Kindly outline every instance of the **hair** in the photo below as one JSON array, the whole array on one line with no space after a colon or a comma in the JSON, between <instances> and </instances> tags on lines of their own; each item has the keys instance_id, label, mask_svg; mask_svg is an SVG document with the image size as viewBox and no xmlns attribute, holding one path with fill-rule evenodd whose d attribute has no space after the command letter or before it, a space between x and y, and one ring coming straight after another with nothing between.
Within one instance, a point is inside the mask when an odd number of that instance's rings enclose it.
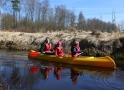
<instances>
[{"instance_id":1,"label":"hair","mask_svg":"<svg viewBox=\"0 0 124 90\"><path fill-rule=\"evenodd\" d=\"M79 42L77 41L75 41L75 44L79 44Z\"/></svg>"},{"instance_id":2,"label":"hair","mask_svg":"<svg viewBox=\"0 0 124 90\"><path fill-rule=\"evenodd\" d=\"M62 43L60 40L56 43L59 45L63 44Z\"/></svg>"},{"instance_id":3,"label":"hair","mask_svg":"<svg viewBox=\"0 0 124 90\"><path fill-rule=\"evenodd\" d=\"M46 37L46 39L49 39L49 37Z\"/></svg>"},{"instance_id":4,"label":"hair","mask_svg":"<svg viewBox=\"0 0 124 90\"><path fill-rule=\"evenodd\" d=\"M47 42L47 38L48 39L50 38L48 37L47 36L44 42Z\"/></svg>"}]
</instances>

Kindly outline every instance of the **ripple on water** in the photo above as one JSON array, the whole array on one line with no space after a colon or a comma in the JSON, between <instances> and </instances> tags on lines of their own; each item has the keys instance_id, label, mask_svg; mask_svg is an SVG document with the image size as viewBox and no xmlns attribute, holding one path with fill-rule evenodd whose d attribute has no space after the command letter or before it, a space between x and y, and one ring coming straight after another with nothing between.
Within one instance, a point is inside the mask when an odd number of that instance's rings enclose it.
<instances>
[{"instance_id":1,"label":"ripple on water","mask_svg":"<svg viewBox=\"0 0 124 90\"><path fill-rule=\"evenodd\" d=\"M96 73L95 77L98 81L99 82L102 84L104 85L102 86L105 86L106 88L106 86L110 88L109 90L124 90L124 70L123 72L121 71L116 71L112 73L110 72L102 71L98 71L100 72Z\"/></svg>"}]
</instances>

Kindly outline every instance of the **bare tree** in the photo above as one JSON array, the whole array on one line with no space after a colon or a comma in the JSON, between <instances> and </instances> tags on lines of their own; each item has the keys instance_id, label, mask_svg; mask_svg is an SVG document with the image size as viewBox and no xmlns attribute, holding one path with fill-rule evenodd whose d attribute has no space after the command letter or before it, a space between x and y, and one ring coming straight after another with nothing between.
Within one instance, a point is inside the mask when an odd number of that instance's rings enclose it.
<instances>
[{"instance_id":1,"label":"bare tree","mask_svg":"<svg viewBox=\"0 0 124 90\"><path fill-rule=\"evenodd\" d=\"M24 9L25 7L25 17L26 25L26 29L33 30L30 32L34 32L34 23L36 14L36 10L37 2L39 1L35 0L25 0Z\"/></svg>"},{"instance_id":2,"label":"bare tree","mask_svg":"<svg viewBox=\"0 0 124 90\"><path fill-rule=\"evenodd\" d=\"M35 22L35 27L38 32L42 26L41 25L42 12L41 11L42 7L42 3L40 2L36 2L37 6L36 4L36 9Z\"/></svg>"},{"instance_id":3,"label":"bare tree","mask_svg":"<svg viewBox=\"0 0 124 90\"><path fill-rule=\"evenodd\" d=\"M84 17L82 12L79 13L79 14L77 26L79 30L85 30L86 25L85 18L86 17Z\"/></svg>"},{"instance_id":4,"label":"bare tree","mask_svg":"<svg viewBox=\"0 0 124 90\"><path fill-rule=\"evenodd\" d=\"M118 28L123 31L124 31L124 20L123 20L121 21L120 21L119 25L118 23Z\"/></svg>"},{"instance_id":5,"label":"bare tree","mask_svg":"<svg viewBox=\"0 0 124 90\"><path fill-rule=\"evenodd\" d=\"M71 27L75 28L76 15L75 15L73 11L68 10L66 11L65 24L65 29L69 29Z\"/></svg>"},{"instance_id":6,"label":"bare tree","mask_svg":"<svg viewBox=\"0 0 124 90\"><path fill-rule=\"evenodd\" d=\"M55 30L55 22L54 9L53 8L49 8L48 13L47 25L46 29L49 30Z\"/></svg>"},{"instance_id":7,"label":"bare tree","mask_svg":"<svg viewBox=\"0 0 124 90\"><path fill-rule=\"evenodd\" d=\"M75 26L76 20L76 16L74 12L72 12L74 11L70 12L70 27L77 27Z\"/></svg>"},{"instance_id":8,"label":"bare tree","mask_svg":"<svg viewBox=\"0 0 124 90\"><path fill-rule=\"evenodd\" d=\"M27 5L27 12L29 15L29 19L33 22L34 21L35 11L36 4L36 0L27 0L26 5L27 3L26 7Z\"/></svg>"},{"instance_id":9,"label":"bare tree","mask_svg":"<svg viewBox=\"0 0 124 90\"><path fill-rule=\"evenodd\" d=\"M12 29L14 24L14 22L12 22L14 18L13 19L13 15L9 14L3 14L2 19L2 27L6 30Z\"/></svg>"},{"instance_id":10,"label":"bare tree","mask_svg":"<svg viewBox=\"0 0 124 90\"><path fill-rule=\"evenodd\" d=\"M2 29L2 14L1 10L5 7L9 0L0 0L0 29Z\"/></svg>"},{"instance_id":11,"label":"bare tree","mask_svg":"<svg viewBox=\"0 0 124 90\"><path fill-rule=\"evenodd\" d=\"M45 27L45 26L47 18L48 12L50 6L49 5L49 1L48 0L44 0L41 2L42 4L41 10L42 14L42 24L43 30Z\"/></svg>"},{"instance_id":12,"label":"bare tree","mask_svg":"<svg viewBox=\"0 0 124 90\"><path fill-rule=\"evenodd\" d=\"M61 5L60 6L56 6L55 9L55 17L56 25L56 29L60 30L65 29L65 22L66 12L67 10L65 6Z\"/></svg>"}]
</instances>

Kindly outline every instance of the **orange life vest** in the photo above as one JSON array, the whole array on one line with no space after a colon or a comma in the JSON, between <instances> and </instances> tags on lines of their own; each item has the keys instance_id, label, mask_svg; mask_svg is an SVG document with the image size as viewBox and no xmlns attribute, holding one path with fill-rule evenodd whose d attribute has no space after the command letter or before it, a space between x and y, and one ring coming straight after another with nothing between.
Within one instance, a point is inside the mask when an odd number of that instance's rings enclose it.
<instances>
[{"instance_id":1,"label":"orange life vest","mask_svg":"<svg viewBox=\"0 0 124 90\"><path fill-rule=\"evenodd\" d=\"M50 52L50 51L52 48L51 42L50 44L46 43L44 43L45 45L45 52Z\"/></svg>"}]
</instances>

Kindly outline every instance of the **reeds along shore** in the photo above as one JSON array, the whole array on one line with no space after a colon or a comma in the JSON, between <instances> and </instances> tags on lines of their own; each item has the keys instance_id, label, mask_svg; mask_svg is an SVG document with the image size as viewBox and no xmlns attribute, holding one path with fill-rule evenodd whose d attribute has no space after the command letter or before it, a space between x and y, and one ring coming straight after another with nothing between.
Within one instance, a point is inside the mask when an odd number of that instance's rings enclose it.
<instances>
[{"instance_id":1,"label":"reeds along shore","mask_svg":"<svg viewBox=\"0 0 124 90\"><path fill-rule=\"evenodd\" d=\"M84 51L84 53L85 55L100 56L110 55L115 58L116 57L118 59L123 59L124 61L124 32L111 32L113 33L102 32L95 30L91 32L92 31L85 32L87 31L75 30L65 30L63 31L52 31L44 32L30 33L20 32L16 32L0 31L0 48L15 50L30 50L32 49L37 50L39 49L41 44L44 40L46 37L50 37L52 44L55 45L55 44L58 40L62 40L64 49L66 53L70 53L70 49L71 45L72 44L74 40L78 40L82 51Z\"/></svg>"}]
</instances>

